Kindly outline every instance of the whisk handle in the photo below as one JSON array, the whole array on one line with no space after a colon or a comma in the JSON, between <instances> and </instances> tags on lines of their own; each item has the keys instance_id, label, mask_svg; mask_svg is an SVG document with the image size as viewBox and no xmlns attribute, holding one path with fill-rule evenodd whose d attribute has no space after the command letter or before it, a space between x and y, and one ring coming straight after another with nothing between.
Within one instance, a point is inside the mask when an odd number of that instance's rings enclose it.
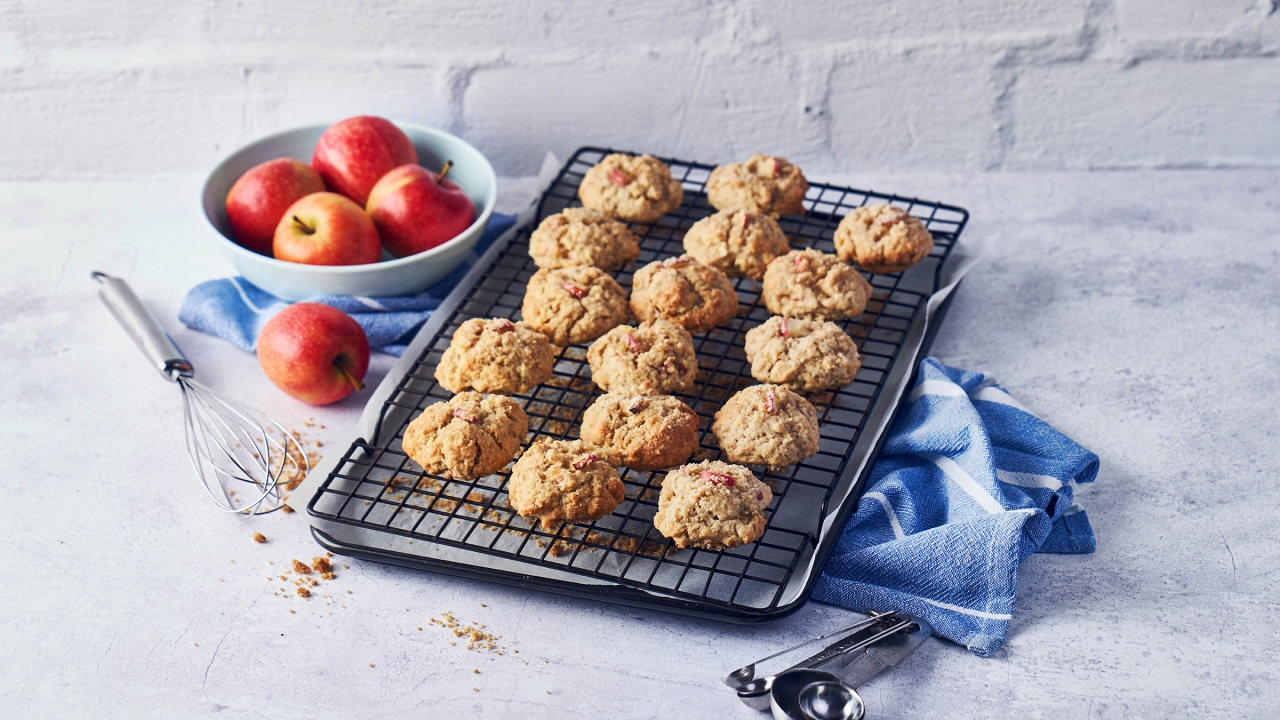
<instances>
[{"instance_id":1,"label":"whisk handle","mask_svg":"<svg viewBox=\"0 0 1280 720\"><path fill-rule=\"evenodd\" d=\"M143 305L125 281L119 278L95 271L91 274L92 278L100 283L99 297L143 353L166 378L176 381L179 376L192 376L194 371L191 364L165 331L153 314Z\"/></svg>"}]
</instances>

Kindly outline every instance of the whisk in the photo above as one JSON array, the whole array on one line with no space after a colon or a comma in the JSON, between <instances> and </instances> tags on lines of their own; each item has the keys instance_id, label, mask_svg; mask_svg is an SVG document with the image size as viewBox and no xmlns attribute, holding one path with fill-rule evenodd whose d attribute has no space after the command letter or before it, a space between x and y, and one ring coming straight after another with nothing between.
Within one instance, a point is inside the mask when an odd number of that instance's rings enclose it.
<instances>
[{"instance_id":1,"label":"whisk","mask_svg":"<svg viewBox=\"0 0 1280 720\"><path fill-rule=\"evenodd\" d=\"M249 515L272 513L283 505L283 479L302 479L311 468L306 454L296 437L279 423L256 411L238 404L194 379L194 368L151 313L145 308L124 280L96 271L90 276L100 284L99 296L136 344L166 378L178 384L183 394L186 445L197 479L213 501L224 511ZM236 498L236 489L250 489L249 497Z\"/></svg>"}]
</instances>

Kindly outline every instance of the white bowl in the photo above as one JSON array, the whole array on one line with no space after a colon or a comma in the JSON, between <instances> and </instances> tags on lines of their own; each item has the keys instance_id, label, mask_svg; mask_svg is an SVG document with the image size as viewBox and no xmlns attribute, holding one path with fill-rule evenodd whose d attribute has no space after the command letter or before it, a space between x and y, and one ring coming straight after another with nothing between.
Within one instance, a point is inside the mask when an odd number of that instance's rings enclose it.
<instances>
[{"instance_id":1,"label":"white bowl","mask_svg":"<svg viewBox=\"0 0 1280 720\"><path fill-rule=\"evenodd\" d=\"M474 202L478 213L475 222L458 236L430 250L396 260L384 251L384 261L371 264L347 266L320 266L281 261L254 252L235 243L225 210L225 199L233 183L248 169L274 158L289 157L309 163L316 144L328 125L317 125L281 132L256 141L231 154L212 171L202 190L203 213L214 235L215 241L241 274L253 284L274 295L292 301L328 294L367 296L394 296L415 294L436 283L461 264L481 236L493 212L496 198L496 175L489 161L471 145L447 132L396 121L415 146L421 165L438 172L448 159L455 162L447 177L461 187Z\"/></svg>"}]
</instances>

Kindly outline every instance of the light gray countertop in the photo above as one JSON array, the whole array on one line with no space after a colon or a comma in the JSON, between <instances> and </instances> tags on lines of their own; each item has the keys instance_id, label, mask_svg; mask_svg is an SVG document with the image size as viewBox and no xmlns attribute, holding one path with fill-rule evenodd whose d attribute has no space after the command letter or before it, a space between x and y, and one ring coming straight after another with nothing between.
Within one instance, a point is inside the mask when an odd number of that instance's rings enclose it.
<instances>
[{"instance_id":1,"label":"light gray countertop","mask_svg":"<svg viewBox=\"0 0 1280 720\"><path fill-rule=\"evenodd\" d=\"M183 444L180 394L150 368L96 298L90 270L126 277L196 365L201 380L300 428L311 417L310 440L335 440L359 415L365 394L317 410L290 400L265 380L253 356L181 326L175 318L183 295L194 283L233 272L207 239L196 203L201 177L182 176L142 182L0 183L0 345L8 362L0 377L0 444L7 452L0 483L0 713L7 717L439 717L584 718L765 717L743 707L716 679L727 670L847 620L848 611L813 603L787 619L760 628L722 625L357 561L339 561L338 576L309 599L279 594L281 565L319 554L302 512L245 521L219 513L193 482ZM1087 556L1035 555L1024 564L1010 637L997 656L983 660L950 643L931 640L898 668L862 688L870 717L1265 717L1280 703L1280 488L1280 171L1168 171L1129 173L839 177L835 181L960 205L973 213L964 238L994 237L997 246L962 285L932 352L947 364L991 373L1021 402L1102 458L1097 483L1077 496L1094 523L1099 551ZM500 636L505 654L469 652L428 619L449 611ZM506 210L528 195L528 180L504 183ZM369 382L380 380L393 359L376 354Z\"/></svg>"}]
</instances>

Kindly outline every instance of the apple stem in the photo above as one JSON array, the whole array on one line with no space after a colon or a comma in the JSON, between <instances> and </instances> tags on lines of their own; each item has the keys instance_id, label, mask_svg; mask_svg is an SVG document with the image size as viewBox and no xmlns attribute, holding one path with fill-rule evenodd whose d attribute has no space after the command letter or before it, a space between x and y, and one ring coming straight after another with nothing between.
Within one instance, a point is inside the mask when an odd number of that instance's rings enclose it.
<instances>
[{"instance_id":1,"label":"apple stem","mask_svg":"<svg viewBox=\"0 0 1280 720\"><path fill-rule=\"evenodd\" d=\"M302 230L305 234L310 235L315 233L315 228L310 227L303 222L297 215L293 215L292 220L296 226Z\"/></svg>"},{"instance_id":2,"label":"apple stem","mask_svg":"<svg viewBox=\"0 0 1280 720\"><path fill-rule=\"evenodd\" d=\"M338 369L352 384L357 392L363 390L364 384L352 375L344 365L335 357L334 364Z\"/></svg>"},{"instance_id":3,"label":"apple stem","mask_svg":"<svg viewBox=\"0 0 1280 720\"><path fill-rule=\"evenodd\" d=\"M446 175L449 171L453 164L452 160L448 160L445 164L440 172L437 177L437 184L442 185Z\"/></svg>"}]
</instances>

